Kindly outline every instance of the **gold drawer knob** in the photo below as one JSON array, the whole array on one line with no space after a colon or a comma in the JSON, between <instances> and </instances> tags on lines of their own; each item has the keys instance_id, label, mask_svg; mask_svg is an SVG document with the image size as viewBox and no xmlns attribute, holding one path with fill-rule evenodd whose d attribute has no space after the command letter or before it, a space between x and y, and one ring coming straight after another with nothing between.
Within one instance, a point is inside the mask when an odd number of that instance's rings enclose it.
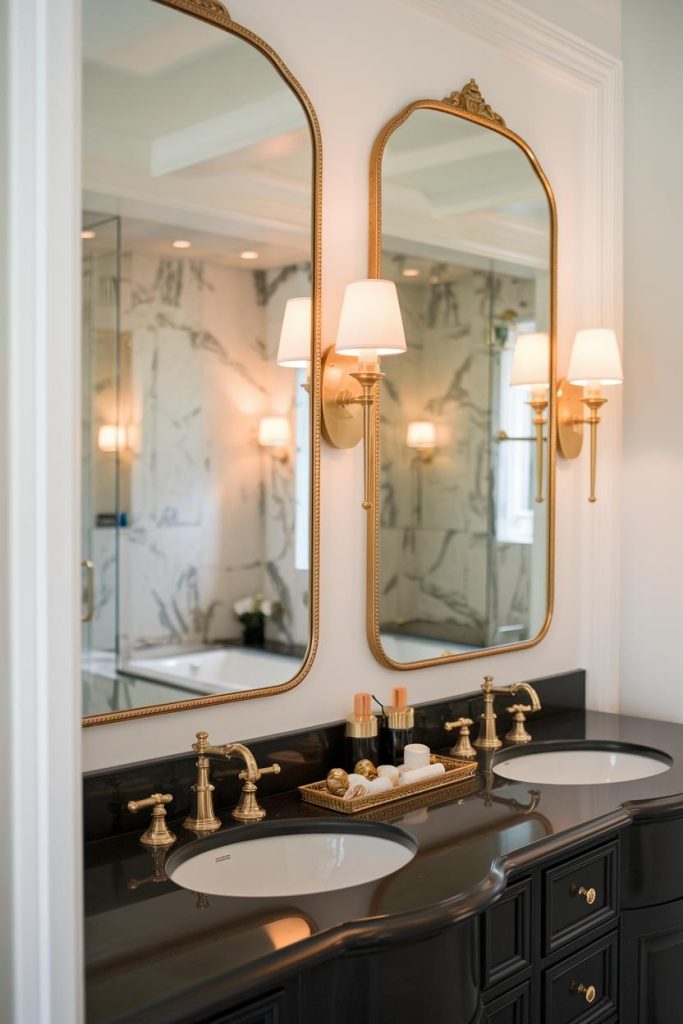
<instances>
[{"instance_id":1,"label":"gold drawer knob","mask_svg":"<svg viewBox=\"0 0 683 1024\"><path fill-rule=\"evenodd\" d=\"M572 992L575 992L583 997L589 1005L594 1003L596 999L597 993L595 986L591 985L578 984L572 982L570 987Z\"/></svg>"},{"instance_id":2,"label":"gold drawer knob","mask_svg":"<svg viewBox=\"0 0 683 1024\"><path fill-rule=\"evenodd\" d=\"M583 886L573 886L571 892L571 896L579 896L583 898L587 905L591 906L596 902L597 896L597 891L594 887L587 888Z\"/></svg>"}]
</instances>

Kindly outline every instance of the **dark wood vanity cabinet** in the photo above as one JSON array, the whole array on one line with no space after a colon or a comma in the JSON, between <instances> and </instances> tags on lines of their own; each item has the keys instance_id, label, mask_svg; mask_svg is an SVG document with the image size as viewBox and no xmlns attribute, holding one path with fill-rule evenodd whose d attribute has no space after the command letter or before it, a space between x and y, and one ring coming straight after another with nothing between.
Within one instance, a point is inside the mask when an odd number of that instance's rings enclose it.
<instances>
[{"instance_id":1,"label":"dark wood vanity cabinet","mask_svg":"<svg viewBox=\"0 0 683 1024\"><path fill-rule=\"evenodd\" d=\"M429 1024L671 1024L683 1019L683 812L636 822L617 833L577 845L512 876L502 896L483 913L458 922L430 937L368 947L361 952L342 954L289 980L282 990L218 1016L206 1018L202 1024L374 1024L403 1024L418 1018Z\"/></svg>"},{"instance_id":2,"label":"dark wood vanity cabinet","mask_svg":"<svg viewBox=\"0 0 683 1024\"><path fill-rule=\"evenodd\" d=\"M621 920L621 1024L676 1024L683 1016L683 813L680 808L673 808L669 814L639 820L623 833L621 871L623 900Z\"/></svg>"},{"instance_id":3,"label":"dark wood vanity cabinet","mask_svg":"<svg viewBox=\"0 0 683 1024\"><path fill-rule=\"evenodd\" d=\"M618 840L609 838L539 863L531 873L512 882L498 901L481 916L482 968L483 998L486 1024L607 1024L614 1018L618 1003L618 919L619 912L618 871Z\"/></svg>"}]
</instances>

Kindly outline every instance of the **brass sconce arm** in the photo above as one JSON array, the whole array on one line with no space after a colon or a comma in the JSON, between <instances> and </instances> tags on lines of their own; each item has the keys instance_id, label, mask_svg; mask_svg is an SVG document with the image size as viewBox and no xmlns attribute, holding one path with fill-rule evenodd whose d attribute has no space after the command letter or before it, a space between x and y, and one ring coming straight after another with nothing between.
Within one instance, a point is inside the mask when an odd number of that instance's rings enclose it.
<instances>
[{"instance_id":1,"label":"brass sconce arm","mask_svg":"<svg viewBox=\"0 0 683 1024\"><path fill-rule=\"evenodd\" d=\"M594 394L589 393L582 400L589 410L589 415L580 422L590 427L590 487L589 502L593 503L597 500L596 493L597 438L597 429L600 422L599 410L608 400L598 393Z\"/></svg>"},{"instance_id":2,"label":"brass sconce arm","mask_svg":"<svg viewBox=\"0 0 683 1024\"><path fill-rule=\"evenodd\" d=\"M537 503L543 503L543 460L544 428L548 422L544 414L548 404L547 398L533 398L526 403L535 411L533 422L535 433L530 436L511 436L504 430L498 430L497 439L502 442L509 441L527 441L536 443L536 495L535 499Z\"/></svg>"},{"instance_id":3,"label":"brass sconce arm","mask_svg":"<svg viewBox=\"0 0 683 1024\"><path fill-rule=\"evenodd\" d=\"M368 510L372 508L372 481L371 477L372 451L374 441L373 422L373 411L375 392L375 385L381 381L385 374L380 369L378 363L366 364L361 363L357 371L352 371L350 375L361 385L361 394L357 396L350 396L344 400L339 395L337 401L341 405L356 404L361 405L363 414L364 466L364 499L362 505L363 509Z\"/></svg>"},{"instance_id":4,"label":"brass sconce arm","mask_svg":"<svg viewBox=\"0 0 683 1024\"><path fill-rule=\"evenodd\" d=\"M597 389L587 389L587 393L583 394L582 389L562 380L558 388L558 447L561 455L569 459L577 457L582 449L584 424L590 428L590 483L589 502L593 503L597 501L596 488L597 458L597 430L601 419L599 411L608 399ZM588 416L582 415L581 405L588 409Z\"/></svg>"}]
</instances>

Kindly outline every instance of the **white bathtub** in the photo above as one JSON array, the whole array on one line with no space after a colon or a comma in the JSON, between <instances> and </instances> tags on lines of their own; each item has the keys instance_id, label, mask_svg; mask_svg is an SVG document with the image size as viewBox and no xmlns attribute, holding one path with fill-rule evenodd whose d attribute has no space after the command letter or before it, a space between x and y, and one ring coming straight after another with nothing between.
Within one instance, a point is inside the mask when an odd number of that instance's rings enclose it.
<instances>
[{"instance_id":1,"label":"white bathtub","mask_svg":"<svg viewBox=\"0 0 683 1024\"><path fill-rule=\"evenodd\" d=\"M383 650L390 659L399 663L406 663L431 659L442 657L446 654L457 654L480 649L474 647L450 642L401 633L381 632L380 638Z\"/></svg>"},{"instance_id":2,"label":"white bathtub","mask_svg":"<svg viewBox=\"0 0 683 1024\"><path fill-rule=\"evenodd\" d=\"M302 658L256 649L236 646L174 654L136 656L120 667L124 672L177 685L204 695L216 693L237 692L283 684L295 677L302 665Z\"/></svg>"}]
</instances>

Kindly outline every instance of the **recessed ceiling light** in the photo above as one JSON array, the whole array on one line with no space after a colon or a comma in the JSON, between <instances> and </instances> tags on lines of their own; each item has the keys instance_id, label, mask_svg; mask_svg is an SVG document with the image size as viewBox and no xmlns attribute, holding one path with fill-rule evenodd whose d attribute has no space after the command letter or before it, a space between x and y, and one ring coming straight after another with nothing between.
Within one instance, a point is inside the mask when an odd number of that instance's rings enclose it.
<instances>
[{"instance_id":1,"label":"recessed ceiling light","mask_svg":"<svg viewBox=\"0 0 683 1024\"><path fill-rule=\"evenodd\" d=\"M401 271L403 276L408 278L412 278L416 277L420 275L420 271L416 268L405 268Z\"/></svg>"},{"instance_id":2,"label":"recessed ceiling light","mask_svg":"<svg viewBox=\"0 0 683 1024\"><path fill-rule=\"evenodd\" d=\"M259 258L259 253L251 250L247 250L240 253L240 258L244 260L255 260Z\"/></svg>"},{"instance_id":3,"label":"recessed ceiling light","mask_svg":"<svg viewBox=\"0 0 683 1024\"><path fill-rule=\"evenodd\" d=\"M96 232L93 230L81 230L81 238L85 240L89 240L96 237Z\"/></svg>"},{"instance_id":4,"label":"recessed ceiling light","mask_svg":"<svg viewBox=\"0 0 683 1024\"><path fill-rule=\"evenodd\" d=\"M176 240L172 242L172 247L179 249L189 249L192 245L191 241L179 239L181 240Z\"/></svg>"}]
</instances>

